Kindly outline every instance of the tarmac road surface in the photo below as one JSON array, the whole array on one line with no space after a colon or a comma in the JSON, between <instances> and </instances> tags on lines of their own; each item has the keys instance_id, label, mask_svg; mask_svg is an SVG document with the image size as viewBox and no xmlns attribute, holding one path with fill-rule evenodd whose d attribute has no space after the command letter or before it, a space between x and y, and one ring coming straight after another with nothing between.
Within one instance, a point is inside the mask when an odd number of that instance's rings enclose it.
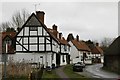
<instances>
[{"instance_id":1,"label":"tarmac road surface","mask_svg":"<svg viewBox=\"0 0 120 80\"><path fill-rule=\"evenodd\" d=\"M93 75L92 76L92 77L99 78L110 78L108 79L112 78L116 79L120 78L120 75L110 72L105 71L101 69L103 66L103 64L96 64L92 65L86 66L85 70Z\"/></svg>"}]
</instances>

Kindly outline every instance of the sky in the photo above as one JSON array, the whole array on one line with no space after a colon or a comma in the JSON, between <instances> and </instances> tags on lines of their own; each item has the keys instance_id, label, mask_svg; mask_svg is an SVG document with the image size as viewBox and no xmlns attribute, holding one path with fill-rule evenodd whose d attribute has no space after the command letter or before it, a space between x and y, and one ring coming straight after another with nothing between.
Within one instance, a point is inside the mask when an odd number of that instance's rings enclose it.
<instances>
[{"instance_id":1,"label":"sky","mask_svg":"<svg viewBox=\"0 0 120 80\"><path fill-rule=\"evenodd\" d=\"M13 14L17 11L22 11L20 10L25 9L30 13L36 12L35 11L35 6L33 5L37 4L36 10L44 11L45 13L45 26L46 24L49 29L54 24L56 24L58 27L59 32L62 32L64 37L66 38L69 33L73 33L74 37L76 37L76 35L79 35L81 40L95 40L100 41L104 38L107 37L112 38L116 38L118 35L118 4L117 0L105 0L103 1L97 0L73 1L68 1L56 2L58 1L45 2L41 0L41 2L30 2L31 0L24 2L16 2L13 0L10 1L12 2L4 1L0 2L0 16L1 18L0 23L8 21L10 21Z\"/></svg>"}]
</instances>

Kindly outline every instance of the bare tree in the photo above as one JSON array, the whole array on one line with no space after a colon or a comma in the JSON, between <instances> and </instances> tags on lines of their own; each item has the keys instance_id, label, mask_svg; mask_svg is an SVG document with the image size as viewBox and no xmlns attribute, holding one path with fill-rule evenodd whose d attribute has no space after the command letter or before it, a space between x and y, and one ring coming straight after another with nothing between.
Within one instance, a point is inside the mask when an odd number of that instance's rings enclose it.
<instances>
[{"instance_id":1,"label":"bare tree","mask_svg":"<svg viewBox=\"0 0 120 80\"><path fill-rule=\"evenodd\" d=\"M12 25L14 28L21 27L22 27L22 26L25 22L29 16L30 15L27 10L23 9L21 12L19 11L15 13L12 17Z\"/></svg>"},{"instance_id":2,"label":"bare tree","mask_svg":"<svg viewBox=\"0 0 120 80\"><path fill-rule=\"evenodd\" d=\"M106 37L101 41L101 45L105 47L107 47L113 42L114 38L110 38Z\"/></svg>"},{"instance_id":3,"label":"bare tree","mask_svg":"<svg viewBox=\"0 0 120 80\"><path fill-rule=\"evenodd\" d=\"M102 39L104 40L101 41L101 47L103 50L104 52L114 40L116 38L108 38L106 37Z\"/></svg>"},{"instance_id":4,"label":"bare tree","mask_svg":"<svg viewBox=\"0 0 120 80\"><path fill-rule=\"evenodd\" d=\"M5 31L8 29L6 28L12 28L10 27L14 28L16 28L20 27L18 28L22 27L22 26L25 22L29 16L30 15L26 9L21 10L23 11L18 11L14 13L16 14L13 14L12 19L10 22L5 22L0 25L2 29L0 29L0 30Z\"/></svg>"}]
</instances>

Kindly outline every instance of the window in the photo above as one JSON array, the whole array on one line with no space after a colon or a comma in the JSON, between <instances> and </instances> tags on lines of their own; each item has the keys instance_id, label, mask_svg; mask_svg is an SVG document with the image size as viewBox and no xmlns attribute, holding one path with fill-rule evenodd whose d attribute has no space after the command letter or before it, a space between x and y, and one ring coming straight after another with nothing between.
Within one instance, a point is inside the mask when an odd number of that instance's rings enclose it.
<instances>
[{"instance_id":1,"label":"window","mask_svg":"<svg viewBox=\"0 0 120 80\"><path fill-rule=\"evenodd\" d=\"M64 50L67 51L67 46L64 46Z\"/></svg>"},{"instance_id":2,"label":"window","mask_svg":"<svg viewBox=\"0 0 120 80\"><path fill-rule=\"evenodd\" d=\"M37 31L38 29L38 27L30 27L30 31Z\"/></svg>"},{"instance_id":3,"label":"window","mask_svg":"<svg viewBox=\"0 0 120 80\"><path fill-rule=\"evenodd\" d=\"M44 47L44 43L43 45L39 45L39 51L44 51L45 50Z\"/></svg>"},{"instance_id":4,"label":"window","mask_svg":"<svg viewBox=\"0 0 120 80\"><path fill-rule=\"evenodd\" d=\"M29 40L30 45L32 43L37 43L37 37L30 37Z\"/></svg>"},{"instance_id":5,"label":"window","mask_svg":"<svg viewBox=\"0 0 120 80\"><path fill-rule=\"evenodd\" d=\"M76 58L79 58L79 56L76 56Z\"/></svg>"},{"instance_id":6,"label":"window","mask_svg":"<svg viewBox=\"0 0 120 80\"><path fill-rule=\"evenodd\" d=\"M37 45L30 45L30 51L37 51Z\"/></svg>"},{"instance_id":7,"label":"window","mask_svg":"<svg viewBox=\"0 0 120 80\"><path fill-rule=\"evenodd\" d=\"M64 58L64 54L62 57L63 57L63 62L65 62Z\"/></svg>"},{"instance_id":8,"label":"window","mask_svg":"<svg viewBox=\"0 0 120 80\"><path fill-rule=\"evenodd\" d=\"M6 40L6 44L7 44L11 45L11 41L10 40Z\"/></svg>"}]
</instances>

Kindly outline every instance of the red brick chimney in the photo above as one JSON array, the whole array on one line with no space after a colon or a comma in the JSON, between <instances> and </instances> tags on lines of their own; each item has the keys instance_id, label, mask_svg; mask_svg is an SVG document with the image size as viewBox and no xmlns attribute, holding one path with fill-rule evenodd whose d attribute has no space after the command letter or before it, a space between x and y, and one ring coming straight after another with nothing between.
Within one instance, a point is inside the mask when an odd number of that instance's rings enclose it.
<instances>
[{"instance_id":1,"label":"red brick chimney","mask_svg":"<svg viewBox=\"0 0 120 80\"><path fill-rule=\"evenodd\" d=\"M42 11L36 11L36 15L41 22L42 20L43 25L44 23L44 14L46 14Z\"/></svg>"},{"instance_id":2,"label":"red brick chimney","mask_svg":"<svg viewBox=\"0 0 120 80\"><path fill-rule=\"evenodd\" d=\"M76 39L78 42L79 40L79 36L77 34Z\"/></svg>"}]
</instances>

